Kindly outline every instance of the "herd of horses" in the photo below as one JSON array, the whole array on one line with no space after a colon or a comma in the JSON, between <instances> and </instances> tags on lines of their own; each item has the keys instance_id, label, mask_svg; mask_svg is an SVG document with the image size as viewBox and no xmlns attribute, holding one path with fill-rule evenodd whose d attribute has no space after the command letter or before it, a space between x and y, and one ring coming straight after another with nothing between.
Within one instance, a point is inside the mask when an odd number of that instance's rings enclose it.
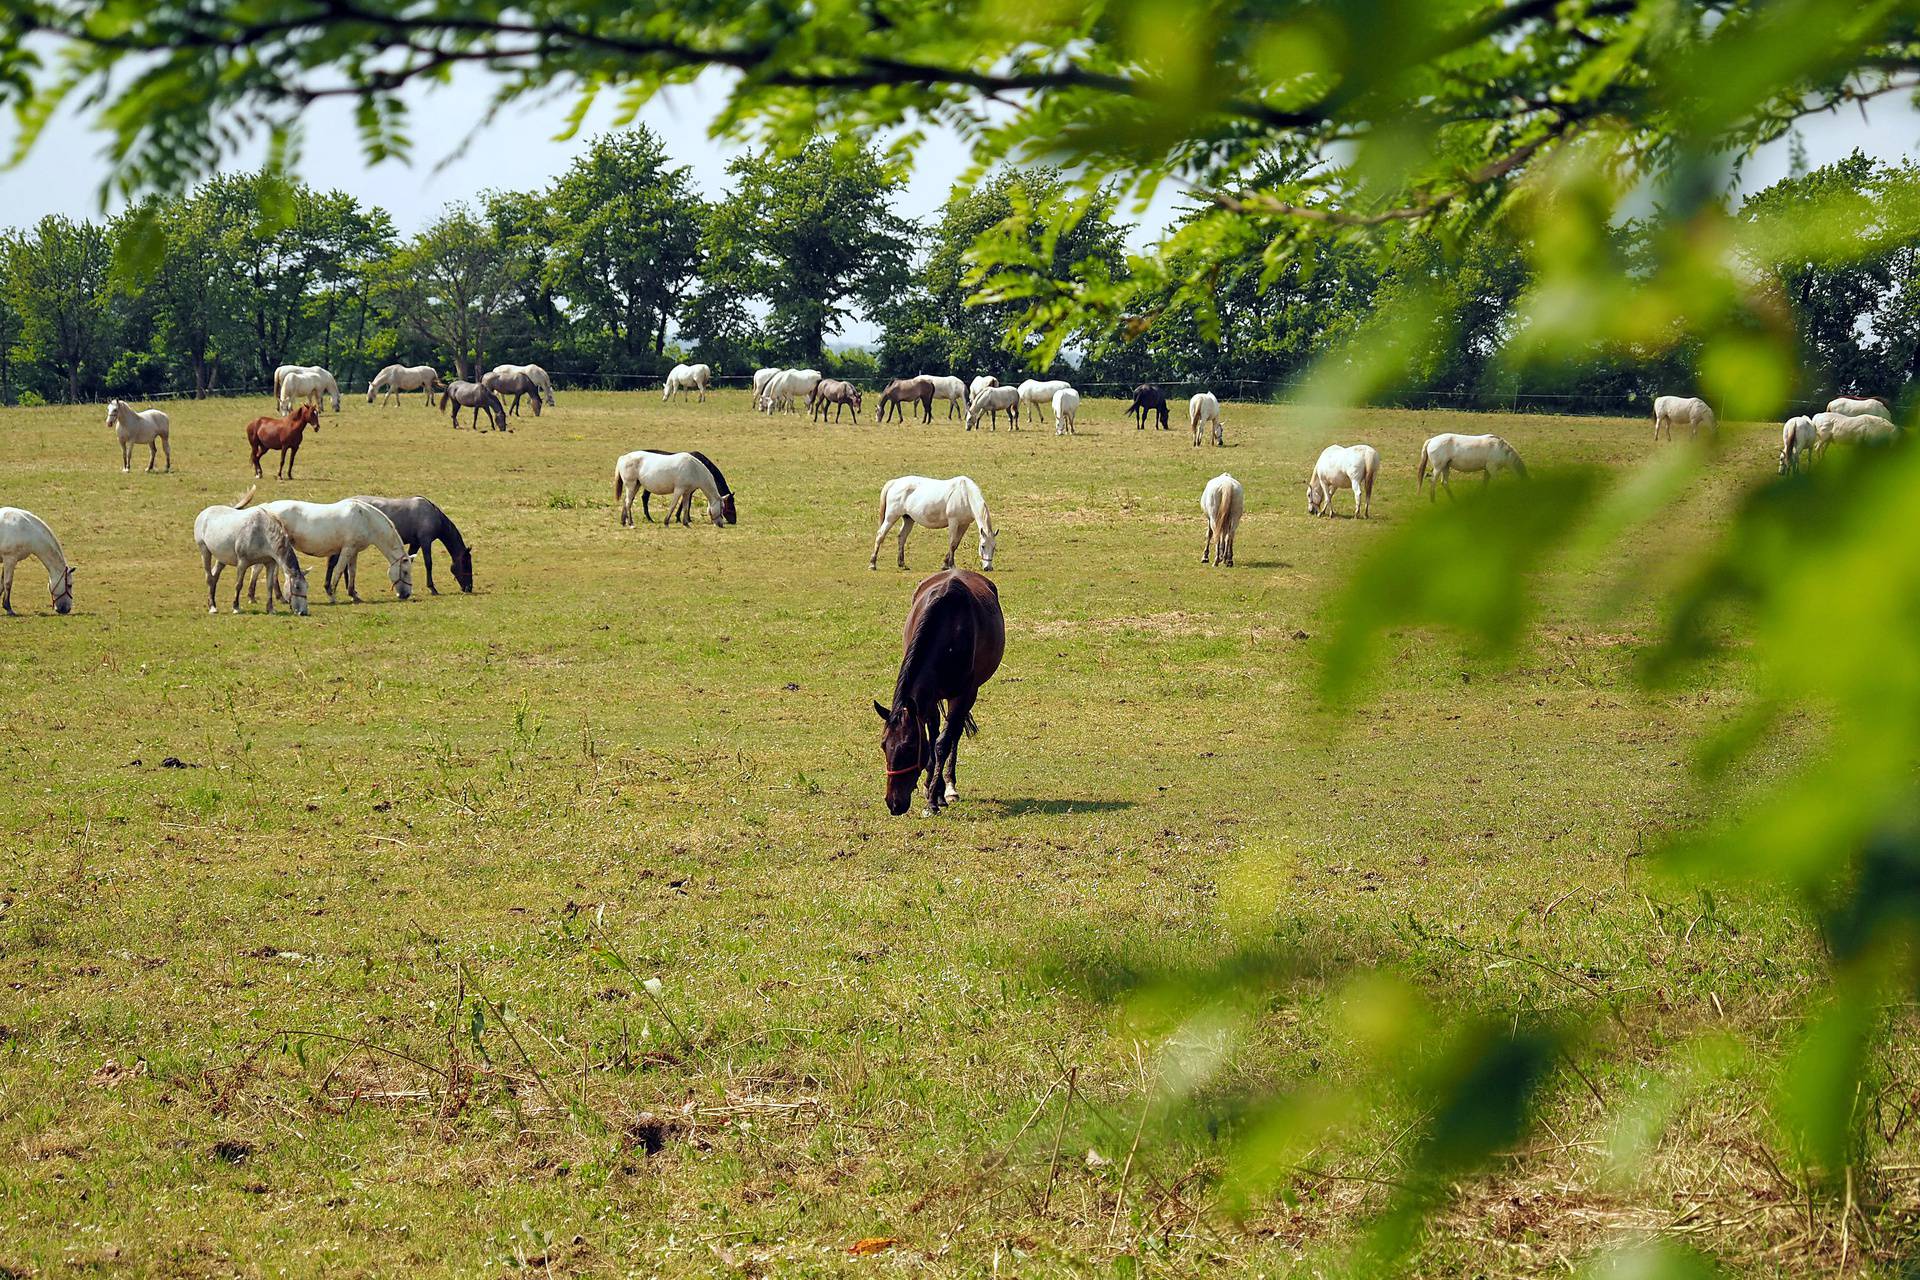
<instances>
[{"instance_id":1,"label":"herd of horses","mask_svg":"<svg viewBox=\"0 0 1920 1280\"><path fill-rule=\"evenodd\" d=\"M883 485L870 570L892 530L899 528L896 564L905 569L906 542L915 523L948 532L942 570L919 583L911 599L893 700L874 704L883 724L887 808L904 814L922 777L930 813L958 798L958 738L974 732L973 705L1004 654L1005 623L996 586L981 574L955 566L966 531L976 530L981 571L991 571L998 534L981 487L965 475L941 479L908 474ZM356 560L370 547L386 558L390 585L402 601L413 596L413 563L419 557L434 595L432 544L443 545L461 591L474 590L472 548L446 513L426 498L355 496L329 503L283 500L255 505L251 488L233 503L202 509L194 523L194 539L203 559L209 612L219 611L218 584L226 568L236 569L233 612L266 581L268 614L280 600L299 616L308 613L308 583L300 555L326 560L324 587L332 600L339 585L357 602ZM1056 434L1075 433L1081 395L1067 382L1031 380L1006 388L995 379L924 375L891 380L878 396L876 421L903 420L909 408L928 424L939 401L972 430L1005 414L1011 430L1051 409ZM539 365L499 365L476 379L444 382L433 367L393 364L369 381L367 402L391 403L408 391L450 413L456 429L463 407L501 432L529 395L536 416L555 400L550 377ZM663 526L692 524L693 497L701 494L714 525L738 523L736 496L718 465L704 453L641 449L616 460L613 487L621 526L632 525L636 497L648 522L651 495L669 500ZM279 452L276 478L291 479L305 431L318 431L325 403L340 411L339 384L323 367L287 365L274 372L278 416L256 417L245 429L256 479L266 452ZM1821 413L1792 417L1782 426L1781 472L1809 466L1833 441L1879 443L1900 435L1885 400L1840 396ZM0 506L0 607L11 616L14 569L26 557L42 561L55 614L71 613L75 572L49 525L29 511ZM1416 475L1416 488L1435 500L1454 473L1527 476L1518 452L1498 436L1442 433L1423 443ZM754 374L752 404L761 413L809 411L815 421L850 410L856 423L865 398L858 387L811 370L763 369ZM1320 453L1307 481L1307 513L1331 518L1337 493L1351 492L1354 518L1368 518L1381 458L1372 445L1331 445ZM1201 562L1230 567L1247 498L1241 481L1225 472L1206 482L1199 501L1207 526ZM135 447L149 446L148 471L172 467L169 415L114 399L106 410L129 472ZM1660 397L1654 403L1654 437L1671 439L1676 424L1696 435L1718 429L1714 411L1699 398ZM1187 401L1193 443L1225 444L1219 399L1202 390ZM1142 384L1125 410L1138 429L1169 429L1170 401L1156 385ZM704 399L714 376L707 365L677 365L664 380L663 400L682 393Z\"/></svg>"}]
</instances>

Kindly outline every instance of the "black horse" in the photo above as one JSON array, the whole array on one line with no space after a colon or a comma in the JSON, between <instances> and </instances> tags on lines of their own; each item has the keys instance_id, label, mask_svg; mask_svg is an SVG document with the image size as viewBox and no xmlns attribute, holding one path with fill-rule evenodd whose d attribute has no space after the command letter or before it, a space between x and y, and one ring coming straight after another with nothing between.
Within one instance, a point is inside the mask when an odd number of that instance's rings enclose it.
<instances>
[{"instance_id":1,"label":"black horse","mask_svg":"<svg viewBox=\"0 0 1920 1280\"><path fill-rule=\"evenodd\" d=\"M421 555L430 592L439 594L433 582L432 542L437 540L445 544L455 578L463 592L473 592L472 551L455 525L436 504L423 497L399 498L361 496L356 499L375 507L391 520L410 553ZM340 556L337 552L328 559L326 581L332 584Z\"/></svg>"},{"instance_id":2,"label":"black horse","mask_svg":"<svg viewBox=\"0 0 1920 1280\"><path fill-rule=\"evenodd\" d=\"M1159 430L1169 430L1169 410L1166 397L1155 384L1142 384L1133 392L1133 399L1127 411L1128 416L1136 417L1136 429L1144 429L1149 413L1157 413Z\"/></svg>"},{"instance_id":3,"label":"black horse","mask_svg":"<svg viewBox=\"0 0 1920 1280\"><path fill-rule=\"evenodd\" d=\"M916 587L905 630L905 648L890 709L875 701L874 708L884 723L882 744L886 777L885 802L895 817L908 811L917 779L926 772L928 808L934 812L957 797L957 746L960 735L977 731L971 713L980 687L994 674L1004 654L1005 626L996 586L980 573L955 569L933 574ZM941 731L941 702L946 703L947 725Z\"/></svg>"},{"instance_id":4,"label":"black horse","mask_svg":"<svg viewBox=\"0 0 1920 1280\"><path fill-rule=\"evenodd\" d=\"M716 486L721 495L721 513L725 523L731 525L737 524L737 512L734 494L717 465L703 453L696 451L687 451L711 472ZM651 493L642 487L641 492L641 503L644 517L651 523L648 501ZM663 455L671 451L645 448L644 452Z\"/></svg>"}]
</instances>

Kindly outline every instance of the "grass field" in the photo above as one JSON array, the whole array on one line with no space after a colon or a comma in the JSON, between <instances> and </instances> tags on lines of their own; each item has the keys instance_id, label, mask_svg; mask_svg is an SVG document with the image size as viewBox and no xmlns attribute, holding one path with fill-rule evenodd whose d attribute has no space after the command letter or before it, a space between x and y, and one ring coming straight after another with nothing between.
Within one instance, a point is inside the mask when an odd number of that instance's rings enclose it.
<instances>
[{"instance_id":1,"label":"grass field","mask_svg":"<svg viewBox=\"0 0 1920 1280\"><path fill-rule=\"evenodd\" d=\"M1418 441L1437 429L1500 430L1537 469L1638 461L1646 423L1377 411L1359 419L1386 461L1372 524L1305 516L1304 475L1329 431L1300 409L1228 405L1228 448L1194 450L1183 433L1136 432L1111 401L1088 404L1079 437L763 419L735 392L699 404L569 392L510 436L455 433L417 405L331 414L269 497L425 493L476 545L477 589L399 603L370 569L362 606L328 606L315 574L312 616L207 614L191 519L249 484L241 427L266 401L173 404L175 472L123 475L100 408L0 411L0 500L46 517L79 567L73 616L52 615L36 564L22 565L0 651L0 1275L1124 1274L1317 1273L1389 1192L1415 1111L1387 1088L1242 1215L1215 1194L1250 1098L1363 1073L1363 1046L1340 998L1359 974L1398 973L1437 1007L1577 1013L1596 1028L1551 1092L1544 1127L1437 1222L1416 1263L1422 1274L1562 1273L1598 1251L1666 1228L1763 1274L1836 1268L1841 1244L1773 1169L1765 1095L1752 1070L1695 1074L1643 1165L1622 1173L1606 1156L1618 1118L1712 1031L1770 1047L1819 973L1817 940L1782 901L1677 888L1637 857L1718 804L1688 768L1693 741L1741 706L1744 670L1729 660L1656 697L1630 680L1665 578L1773 458L1767 429L1741 426L1650 542L1554 587L1527 651L1511 666L1465 658L1447 637L1401 634L1365 695L1330 717L1315 702L1316 647L1346 569L1411 510ZM1009 651L960 758L963 801L936 819L885 814L873 699L889 696L911 586L939 564L943 534L915 532L907 571L866 569L880 484L896 474L962 472L978 480L995 512ZM1293 956L1211 1075L1176 1104L1122 994L1143 976L1250 946ZM611 462L637 446L703 449L738 492L739 526L617 529ZM1223 468L1247 487L1236 569L1202 568L1199 488ZM1744 767L1749 784L1791 769L1791 733Z\"/></svg>"}]
</instances>

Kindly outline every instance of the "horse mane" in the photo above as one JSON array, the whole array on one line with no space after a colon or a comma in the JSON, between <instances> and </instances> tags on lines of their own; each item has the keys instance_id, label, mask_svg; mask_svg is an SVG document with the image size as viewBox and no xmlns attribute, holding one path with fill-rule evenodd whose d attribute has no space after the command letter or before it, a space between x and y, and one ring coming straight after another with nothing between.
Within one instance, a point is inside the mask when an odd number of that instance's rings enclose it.
<instances>
[{"instance_id":1,"label":"horse mane","mask_svg":"<svg viewBox=\"0 0 1920 1280\"><path fill-rule=\"evenodd\" d=\"M928 633L933 630L933 623L950 608L955 597L956 584L950 580L931 590L924 608L918 614L918 624L907 640L897 678L893 701L896 706L908 703L907 690L911 678L926 659L923 650L938 642L926 640ZM921 709L915 704L912 709L918 714L922 714Z\"/></svg>"},{"instance_id":2,"label":"horse mane","mask_svg":"<svg viewBox=\"0 0 1920 1280\"><path fill-rule=\"evenodd\" d=\"M705 454L697 451L690 451L691 455L704 465L711 473L719 492L723 495L731 494L732 492L721 471Z\"/></svg>"},{"instance_id":3,"label":"horse mane","mask_svg":"<svg viewBox=\"0 0 1920 1280\"><path fill-rule=\"evenodd\" d=\"M299 563L291 535L284 523L278 517L263 511L267 516L265 531L281 569L292 577L304 577L304 572Z\"/></svg>"}]
</instances>

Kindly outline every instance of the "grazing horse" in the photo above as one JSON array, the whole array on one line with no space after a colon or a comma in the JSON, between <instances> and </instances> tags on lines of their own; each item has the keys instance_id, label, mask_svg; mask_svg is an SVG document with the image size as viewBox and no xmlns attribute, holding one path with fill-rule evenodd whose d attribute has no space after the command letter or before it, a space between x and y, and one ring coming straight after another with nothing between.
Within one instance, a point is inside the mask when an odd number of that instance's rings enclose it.
<instances>
[{"instance_id":1,"label":"grazing horse","mask_svg":"<svg viewBox=\"0 0 1920 1280\"><path fill-rule=\"evenodd\" d=\"M1244 513L1244 492L1241 483L1228 473L1223 473L1208 482L1201 495L1200 506L1207 520L1207 539L1203 551L1203 564L1207 563L1211 554L1216 567L1232 565L1237 529Z\"/></svg>"},{"instance_id":2,"label":"grazing horse","mask_svg":"<svg viewBox=\"0 0 1920 1280\"><path fill-rule=\"evenodd\" d=\"M822 379L820 371L809 369L782 369L770 378L756 404L756 408L767 413L796 410L799 402L810 398Z\"/></svg>"},{"instance_id":3,"label":"grazing horse","mask_svg":"<svg viewBox=\"0 0 1920 1280\"><path fill-rule=\"evenodd\" d=\"M1201 446L1203 439L1203 429L1210 423L1212 441L1215 446L1224 446L1224 422L1219 401L1213 393L1202 391L1192 396L1189 403L1189 422L1192 433L1192 442L1195 447Z\"/></svg>"},{"instance_id":4,"label":"grazing horse","mask_svg":"<svg viewBox=\"0 0 1920 1280\"><path fill-rule=\"evenodd\" d=\"M420 557L424 566L427 585L431 594L439 594L433 578L432 544L436 539L446 547L456 581L463 592L473 592L472 550L450 518L436 505L424 497L398 498L356 496L353 500L375 508L392 522L408 553ZM327 567L327 580L333 580L342 553L330 554Z\"/></svg>"},{"instance_id":5,"label":"grazing horse","mask_svg":"<svg viewBox=\"0 0 1920 1280\"><path fill-rule=\"evenodd\" d=\"M878 397L876 423L886 423L888 410L892 409L894 421L904 421L901 406L903 402L914 402L921 406L923 424L932 422L931 404L935 396L935 389L930 380L921 377L906 379L893 379Z\"/></svg>"},{"instance_id":6,"label":"grazing horse","mask_svg":"<svg viewBox=\"0 0 1920 1280\"><path fill-rule=\"evenodd\" d=\"M544 395L547 405L552 406L557 404L557 398L553 390L550 378L546 370L538 364L528 364L520 365L503 363L494 367L490 372L503 376L514 374L521 374L528 378Z\"/></svg>"},{"instance_id":7,"label":"grazing horse","mask_svg":"<svg viewBox=\"0 0 1920 1280\"><path fill-rule=\"evenodd\" d=\"M1874 416L1891 421L1891 412L1885 401L1877 397L1865 398L1837 397L1829 402L1825 412L1847 416Z\"/></svg>"},{"instance_id":8,"label":"grazing horse","mask_svg":"<svg viewBox=\"0 0 1920 1280\"><path fill-rule=\"evenodd\" d=\"M697 490L705 497L710 518L719 527L738 522L732 490L727 489L717 467L702 454L691 452L670 453L644 449L625 454L616 463L614 496L621 505L619 520L621 526L633 526L632 509L635 498L655 493L672 495L673 500L664 524L671 525L677 520L690 526L693 493ZM643 501L643 513L650 518Z\"/></svg>"},{"instance_id":9,"label":"grazing horse","mask_svg":"<svg viewBox=\"0 0 1920 1280\"><path fill-rule=\"evenodd\" d=\"M1794 473L1811 464L1813 451L1818 439L1818 432L1811 417L1800 415L1789 418L1782 426L1782 446L1779 458L1779 470L1782 475Z\"/></svg>"},{"instance_id":10,"label":"grazing horse","mask_svg":"<svg viewBox=\"0 0 1920 1280\"><path fill-rule=\"evenodd\" d=\"M957 746L960 735L978 732L971 713L981 686L995 673L1005 652L1005 622L994 582L971 571L950 569L924 579L915 590L906 625L904 651L890 708L873 702L884 725L882 743L886 777L885 804L892 815L906 813L921 773L926 773L929 814L957 799ZM940 721L943 702L947 720L943 733Z\"/></svg>"},{"instance_id":11,"label":"grazing horse","mask_svg":"<svg viewBox=\"0 0 1920 1280\"><path fill-rule=\"evenodd\" d=\"M757 409L768 385L782 370L777 368L762 368L755 371L752 378L751 402Z\"/></svg>"},{"instance_id":12,"label":"grazing horse","mask_svg":"<svg viewBox=\"0 0 1920 1280\"><path fill-rule=\"evenodd\" d=\"M820 420L829 404L834 407L834 421L838 423L844 409L851 408L854 422L858 424L858 415L863 402L862 393L850 383L841 380L823 379L816 387L810 401L814 420Z\"/></svg>"},{"instance_id":13,"label":"grazing horse","mask_svg":"<svg viewBox=\"0 0 1920 1280\"><path fill-rule=\"evenodd\" d=\"M485 409L495 429L501 431L509 431L506 414L498 395L490 388L481 384L458 379L442 390L438 407L446 410L451 403L451 420L455 429L459 428L458 414L462 408L472 409L474 429L478 430L481 409Z\"/></svg>"},{"instance_id":14,"label":"grazing horse","mask_svg":"<svg viewBox=\"0 0 1920 1280\"><path fill-rule=\"evenodd\" d=\"M123 451L123 473L129 472L133 448L139 444L147 444L151 450L147 472L155 470L159 448L165 447L167 461L166 470L171 471L170 436L170 420L166 413L158 409L143 411L136 410L120 399L113 399L107 409L107 425L116 429L117 437Z\"/></svg>"},{"instance_id":15,"label":"grazing horse","mask_svg":"<svg viewBox=\"0 0 1920 1280\"><path fill-rule=\"evenodd\" d=\"M374 403L377 394L384 406L390 400L397 404L403 392L424 391L422 404L432 408L433 394L445 385L433 365L405 366L395 363L382 368L368 384L367 403Z\"/></svg>"},{"instance_id":16,"label":"grazing horse","mask_svg":"<svg viewBox=\"0 0 1920 1280\"><path fill-rule=\"evenodd\" d=\"M1444 485L1451 499L1450 473L1454 471L1483 473L1483 487L1497 471L1511 470L1522 480L1527 479L1527 471L1516 451L1500 437L1491 434L1472 436L1444 432L1425 441L1421 454L1417 477L1417 491L1424 486L1431 471L1434 480L1430 500L1436 500L1439 489Z\"/></svg>"},{"instance_id":17,"label":"grazing horse","mask_svg":"<svg viewBox=\"0 0 1920 1280\"><path fill-rule=\"evenodd\" d=\"M996 386L984 388L974 396L969 406L966 421L966 429L970 431L976 429L983 414L992 413L995 431L1001 412L1008 414L1010 430L1017 431L1020 426L1020 397L1017 388Z\"/></svg>"},{"instance_id":18,"label":"grazing horse","mask_svg":"<svg viewBox=\"0 0 1920 1280\"><path fill-rule=\"evenodd\" d=\"M712 374L709 364L676 364L666 377L663 389L663 402L670 400L676 391L684 392L697 391L699 401L704 402Z\"/></svg>"},{"instance_id":19,"label":"grazing horse","mask_svg":"<svg viewBox=\"0 0 1920 1280\"><path fill-rule=\"evenodd\" d=\"M1170 413L1166 396L1155 384L1142 384L1134 390L1126 415L1136 418L1136 429L1144 429L1149 415L1157 414L1158 429L1168 430Z\"/></svg>"},{"instance_id":20,"label":"grazing horse","mask_svg":"<svg viewBox=\"0 0 1920 1280\"><path fill-rule=\"evenodd\" d=\"M308 613L307 580L294 549L292 537L280 520L264 509L245 509L255 495L252 488L233 506L211 506L200 511L194 526L194 540L202 553L208 593L209 613L218 613L215 594L221 572L229 565L238 569L232 612L239 614L248 568L257 565L271 566L287 578L286 597L294 614L304 616ZM269 591L266 610L270 615L274 610L275 592Z\"/></svg>"},{"instance_id":21,"label":"grazing horse","mask_svg":"<svg viewBox=\"0 0 1920 1280\"><path fill-rule=\"evenodd\" d=\"M1889 420L1871 415L1850 415L1828 412L1823 412L1812 416L1811 421L1817 436L1815 458L1823 458L1828 446L1835 441L1866 444L1881 444L1892 443L1900 438L1899 428Z\"/></svg>"},{"instance_id":22,"label":"grazing horse","mask_svg":"<svg viewBox=\"0 0 1920 1280\"><path fill-rule=\"evenodd\" d=\"M1690 437L1697 436L1702 426L1712 433L1717 427L1717 421L1713 412L1704 400L1694 397L1659 396L1655 399L1653 407L1654 425L1654 439L1658 441L1664 428L1668 441L1672 439L1673 423L1680 422L1688 425Z\"/></svg>"},{"instance_id":23,"label":"grazing horse","mask_svg":"<svg viewBox=\"0 0 1920 1280\"><path fill-rule=\"evenodd\" d=\"M1062 380L1041 381L1029 379L1020 383L1017 389L1020 400L1033 420L1044 420L1041 405L1050 404L1058 391L1068 388L1070 384Z\"/></svg>"},{"instance_id":24,"label":"grazing horse","mask_svg":"<svg viewBox=\"0 0 1920 1280\"><path fill-rule=\"evenodd\" d=\"M956 376L922 374L917 377L931 384L934 389L934 398L948 402L950 421L957 413L964 415L967 402L967 389L963 380Z\"/></svg>"},{"instance_id":25,"label":"grazing horse","mask_svg":"<svg viewBox=\"0 0 1920 1280\"><path fill-rule=\"evenodd\" d=\"M967 402L970 407L973 402L983 391L1000 386L999 380L994 375L977 375L968 386Z\"/></svg>"},{"instance_id":26,"label":"grazing horse","mask_svg":"<svg viewBox=\"0 0 1920 1280\"><path fill-rule=\"evenodd\" d=\"M880 522L869 567L876 570L879 549L897 520L900 524L898 567L905 569L904 548L915 521L931 528L949 529L949 545L942 568L953 569L959 543L969 525L978 524L978 542L982 569L990 572L998 536L983 496L975 482L965 475L939 480L909 475L891 480L883 487Z\"/></svg>"},{"instance_id":27,"label":"grazing horse","mask_svg":"<svg viewBox=\"0 0 1920 1280\"><path fill-rule=\"evenodd\" d=\"M1370 517L1370 499L1379 466L1379 454L1373 447L1364 444L1353 446L1329 445L1319 456L1307 487L1307 514L1334 516L1334 493L1340 489L1351 489L1354 496L1355 518Z\"/></svg>"},{"instance_id":28,"label":"grazing horse","mask_svg":"<svg viewBox=\"0 0 1920 1280\"><path fill-rule=\"evenodd\" d=\"M58 615L70 614L73 603L73 580L76 567L67 562L56 536L41 518L27 511L11 507L0 507L0 609L12 617L11 591L16 565L27 556L38 558L47 571L51 605Z\"/></svg>"},{"instance_id":29,"label":"grazing horse","mask_svg":"<svg viewBox=\"0 0 1920 1280\"><path fill-rule=\"evenodd\" d=\"M325 397L331 395L334 413L341 412L341 393L333 374L321 366L292 366L277 376L278 402L281 413L288 413L297 399L313 405L318 410L323 406Z\"/></svg>"},{"instance_id":30,"label":"grazing horse","mask_svg":"<svg viewBox=\"0 0 1920 1280\"><path fill-rule=\"evenodd\" d=\"M343 578L351 601L359 604L355 566L358 556L368 545L378 548L389 560L388 576L398 598L404 601L412 596L411 558L393 523L378 509L351 498L328 504L283 500L263 504L262 509L277 518L287 530L298 553L329 559L325 585L330 601L335 599L335 566L344 560ZM270 593L278 589L278 570L269 564L266 568ZM259 571L252 576L257 590Z\"/></svg>"},{"instance_id":31,"label":"grazing horse","mask_svg":"<svg viewBox=\"0 0 1920 1280\"><path fill-rule=\"evenodd\" d=\"M280 458L276 471L276 478L293 479L293 468L305 429L310 426L318 433L319 427L319 411L313 404L301 404L285 418L259 417L247 425L246 435L251 451L251 461L257 477L262 477L261 460L265 452L279 450Z\"/></svg>"},{"instance_id":32,"label":"grazing horse","mask_svg":"<svg viewBox=\"0 0 1920 1280\"><path fill-rule=\"evenodd\" d=\"M513 402L510 412L515 416L519 414L522 397L531 394L533 398L534 417L538 418L542 411L542 393L538 384L526 373L519 371L500 372L490 371L480 378L481 385L501 397L512 396Z\"/></svg>"},{"instance_id":33,"label":"grazing horse","mask_svg":"<svg viewBox=\"0 0 1920 1280\"><path fill-rule=\"evenodd\" d=\"M1067 434L1077 434L1076 425L1080 396L1076 390L1070 387L1066 387L1056 392L1052 400L1056 435Z\"/></svg>"}]
</instances>

